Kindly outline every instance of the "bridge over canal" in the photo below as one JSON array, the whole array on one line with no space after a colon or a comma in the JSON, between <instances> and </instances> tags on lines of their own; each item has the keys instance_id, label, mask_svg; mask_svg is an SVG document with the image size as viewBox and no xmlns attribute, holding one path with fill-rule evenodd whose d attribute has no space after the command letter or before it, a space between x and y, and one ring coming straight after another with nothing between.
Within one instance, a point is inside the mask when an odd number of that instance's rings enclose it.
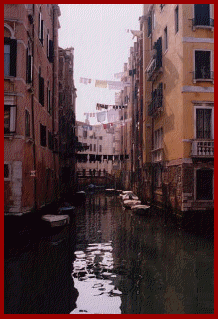
<instances>
[{"instance_id":1,"label":"bridge over canal","mask_svg":"<svg viewBox=\"0 0 218 319\"><path fill-rule=\"evenodd\" d=\"M86 169L78 171L77 172L77 177L78 185L80 189L89 185L92 184L99 186L114 187L115 185L115 177L107 172L106 171L96 170L84 170Z\"/></svg>"}]
</instances>

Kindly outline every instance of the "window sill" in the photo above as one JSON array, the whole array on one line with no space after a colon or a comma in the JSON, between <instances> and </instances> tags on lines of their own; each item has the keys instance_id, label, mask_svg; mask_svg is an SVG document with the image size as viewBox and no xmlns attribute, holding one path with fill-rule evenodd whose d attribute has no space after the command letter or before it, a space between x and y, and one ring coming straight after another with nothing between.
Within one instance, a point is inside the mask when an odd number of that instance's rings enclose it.
<instances>
[{"instance_id":1,"label":"window sill","mask_svg":"<svg viewBox=\"0 0 218 319\"><path fill-rule=\"evenodd\" d=\"M195 31L197 29L207 29L212 31L213 32L214 31L214 27L210 26L206 26L196 25L197 26L193 26L193 31Z\"/></svg>"},{"instance_id":2,"label":"window sill","mask_svg":"<svg viewBox=\"0 0 218 319\"><path fill-rule=\"evenodd\" d=\"M6 138L10 140L12 140L14 138L15 132L11 133L6 133L4 134L4 138Z\"/></svg>"},{"instance_id":3,"label":"window sill","mask_svg":"<svg viewBox=\"0 0 218 319\"><path fill-rule=\"evenodd\" d=\"M212 82L214 85L214 80L212 79L195 79L194 78L193 83L196 84L196 82Z\"/></svg>"},{"instance_id":4,"label":"window sill","mask_svg":"<svg viewBox=\"0 0 218 319\"><path fill-rule=\"evenodd\" d=\"M16 78L17 77L11 76L5 76L4 74L4 80L8 80L14 82Z\"/></svg>"},{"instance_id":5,"label":"window sill","mask_svg":"<svg viewBox=\"0 0 218 319\"><path fill-rule=\"evenodd\" d=\"M164 150L163 149L163 147L159 147L161 148L157 148L150 151L153 152Z\"/></svg>"}]
</instances>

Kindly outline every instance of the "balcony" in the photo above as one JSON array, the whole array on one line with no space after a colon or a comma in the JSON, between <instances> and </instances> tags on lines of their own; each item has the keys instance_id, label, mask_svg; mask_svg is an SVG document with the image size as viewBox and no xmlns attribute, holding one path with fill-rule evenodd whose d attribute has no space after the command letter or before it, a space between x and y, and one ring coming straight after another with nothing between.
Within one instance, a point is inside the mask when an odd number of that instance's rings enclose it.
<instances>
[{"instance_id":1,"label":"balcony","mask_svg":"<svg viewBox=\"0 0 218 319\"><path fill-rule=\"evenodd\" d=\"M163 102L162 104L163 98L162 96L157 96L157 98L156 96L148 106L148 115L150 116L154 116L161 111L162 111L163 107Z\"/></svg>"},{"instance_id":2,"label":"balcony","mask_svg":"<svg viewBox=\"0 0 218 319\"><path fill-rule=\"evenodd\" d=\"M157 163L163 161L164 157L163 156L163 148L159 148L151 151L152 153L152 161L153 163Z\"/></svg>"},{"instance_id":3,"label":"balcony","mask_svg":"<svg viewBox=\"0 0 218 319\"><path fill-rule=\"evenodd\" d=\"M147 74L147 81L152 81L154 79L154 75L157 75L163 71L163 70L160 63L157 58L156 55L154 56L153 57L146 70Z\"/></svg>"},{"instance_id":4,"label":"balcony","mask_svg":"<svg viewBox=\"0 0 218 319\"><path fill-rule=\"evenodd\" d=\"M193 30L197 28L202 28L213 29L214 27L214 19L204 17L204 18L201 19L197 18L193 18L192 20L192 24Z\"/></svg>"},{"instance_id":5,"label":"balcony","mask_svg":"<svg viewBox=\"0 0 218 319\"><path fill-rule=\"evenodd\" d=\"M214 80L214 71L210 71L198 70L199 71L194 71L193 74L193 81L194 83L204 81L209 82L213 82Z\"/></svg>"},{"instance_id":6,"label":"balcony","mask_svg":"<svg viewBox=\"0 0 218 319\"><path fill-rule=\"evenodd\" d=\"M214 141L210 140L208 141L202 140L194 140L192 143L192 157L199 157L203 158L210 157L214 157Z\"/></svg>"}]
</instances>

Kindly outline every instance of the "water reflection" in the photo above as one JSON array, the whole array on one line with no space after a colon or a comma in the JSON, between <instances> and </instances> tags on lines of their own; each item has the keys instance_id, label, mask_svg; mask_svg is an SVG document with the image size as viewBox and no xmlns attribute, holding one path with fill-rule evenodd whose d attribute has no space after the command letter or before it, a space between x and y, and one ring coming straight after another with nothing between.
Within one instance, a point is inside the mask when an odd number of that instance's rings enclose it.
<instances>
[{"instance_id":1,"label":"water reflection","mask_svg":"<svg viewBox=\"0 0 218 319\"><path fill-rule=\"evenodd\" d=\"M121 307L121 300L120 296L122 293L117 287L117 277L113 271L114 264L113 259L111 241L107 243L90 243L84 251L75 251L75 260L73 264L73 271L72 276L74 279L75 288L77 288L79 292L79 296L76 303L77 307L70 313L73 314L83 313L90 314L121 314L120 305Z\"/></svg>"},{"instance_id":2,"label":"water reflection","mask_svg":"<svg viewBox=\"0 0 218 319\"><path fill-rule=\"evenodd\" d=\"M106 196L99 193L88 198L84 210L79 210L76 215L77 235L75 257L72 276L79 295L76 303L76 307L71 313L133 314L196 314L213 313L213 242L200 238L177 229L172 225L164 226L164 219L153 212L151 216L136 216L128 210L123 210L116 196Z\"/></svg>"}]
</instances>

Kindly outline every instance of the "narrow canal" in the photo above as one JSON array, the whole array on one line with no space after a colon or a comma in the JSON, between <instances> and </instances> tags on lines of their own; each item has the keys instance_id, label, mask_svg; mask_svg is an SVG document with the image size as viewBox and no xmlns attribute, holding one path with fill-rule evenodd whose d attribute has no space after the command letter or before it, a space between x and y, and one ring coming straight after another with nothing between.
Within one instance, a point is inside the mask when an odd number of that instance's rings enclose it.
<instances>
[{"instance_id":1,"label":"narrow canal","mask_svg":"<svg viewBox=\"0 0 218 319\"><path fill-rule=\"evenodd\" d=\"M5 313L60 313L83 314L212 314L214 310L214 285L213 281L214 275L213 241L189 234L180 229L176 229L173 225L164 226L164 219L153 212L150 216L136 216L128 210L123 210L118 197L99 193L88 195L84 206L77 207L72 225L62 235L58 234L54 237L42 237L35 249L26 250L19 254L5 259Z\"/></svg>"}]
</instances>

